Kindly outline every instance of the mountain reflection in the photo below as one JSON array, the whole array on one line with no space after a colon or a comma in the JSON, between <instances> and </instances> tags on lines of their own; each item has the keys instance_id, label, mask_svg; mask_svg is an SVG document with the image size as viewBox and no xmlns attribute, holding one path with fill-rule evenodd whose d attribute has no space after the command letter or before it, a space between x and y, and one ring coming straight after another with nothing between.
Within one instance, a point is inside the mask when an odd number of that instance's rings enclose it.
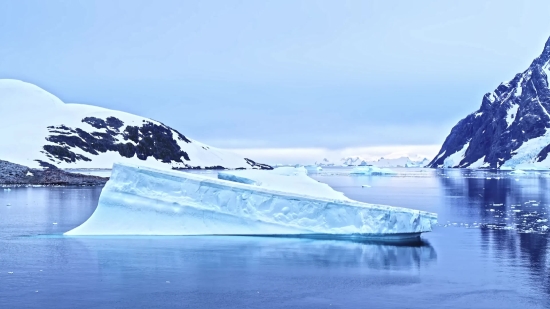
<instances>
[{"instance_id":1,"label":"mountain reflection","mask_svg":"<svg viewBox=\"0 0 550 309\"><path fill-rule=\"evenodd\" d=\"M512 231L505 231L481 229L480 233L482 241L482 246L486 252L490 252L494 260L503 268L527 268L528 278L532 283L532 286L541 290L550 296L550 257L548 244L549 240L549 234L541 234L519 233Z\"/></svg>"},{"instance_id":2,"label":"mountain reflection","mask_svg":"<svg viewBox=\"0 0 550 309\"><path fill-rule=\"evenodd\" d=\"M450 213L444 213L445 217L453 218L453 222L467 223L471 227L479 227L481 249L488 254L504 269L525 268L534 287L540 288L550 296L550 270L549 237L549 208L550 180L547 174L534 172L520 176L511 175L507 172L472 171L458 170L452 175L439 175L439 179L445 192L443 204L450 206Z\"/></svg>"},{"instance_id":3,"label":"mountain reflection","mask_svg":"<svg viewBox=\"0 0 550 309\"><path fill-rule=\"evenodd\" d=\"M550 179L544 174L532 172L524 176L515 176L505 172L476 171L459 170L438 175L444 191L444 204L449 205L450 210L444 210L443 217L450 218L454 221L471 225L478 222L483 228L496 229L508 229L531 233L547 233L549 224L548 218ZM448 211L452 213L444 213Z\"/></svg>"}]
</instances>

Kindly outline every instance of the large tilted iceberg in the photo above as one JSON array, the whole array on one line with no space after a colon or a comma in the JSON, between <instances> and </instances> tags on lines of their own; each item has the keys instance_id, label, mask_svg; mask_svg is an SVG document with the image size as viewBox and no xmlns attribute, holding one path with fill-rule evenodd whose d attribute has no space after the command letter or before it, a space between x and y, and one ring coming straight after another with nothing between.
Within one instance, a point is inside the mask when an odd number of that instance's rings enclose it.
<instances>
[{"instance_id":1,"label":"large tilted iceberg","mask_svg":"<svg viewBox=\"0 0 550 309\"><path fill-rule=\"evenodd\" d=\"M64 235L276 235L345 237L418 237L419 233L431 231L437 219L436 214L410 209L357 202L347 198L342 194L324 192L314 197L311 183L305 193L282 191L282 187L270 185L277 181L277 177L288 177L289 185L297 187L297 180L291 177L308 177L302 172L295 175L273 171L282 175L265 177L272 171L245 171L223 172L231 180L216 179L206 176L175 171L165 171L129 165L115 164L110 179L102 191L97 209L88 220ZM265 183L255 177L253 173L259 174Z\"/></svg>"}]
</instances>

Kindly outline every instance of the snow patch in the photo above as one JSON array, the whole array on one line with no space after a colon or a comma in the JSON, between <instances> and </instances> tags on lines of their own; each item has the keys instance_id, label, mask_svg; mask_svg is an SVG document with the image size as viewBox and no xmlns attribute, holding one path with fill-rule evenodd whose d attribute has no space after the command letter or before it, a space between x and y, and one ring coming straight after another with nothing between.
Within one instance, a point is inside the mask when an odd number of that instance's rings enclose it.
<instances>
[{"instance_id":1,"label":"snow patch","mask_svg":"<svg viewBox=\"0 0 550 309\"><path fill-rule=\"evenodd\" d=\"M495 93L493 92L490 93L486 95L488 99L491 103L494 103L496 99Z\"/></svg>"},{"instance_id":2,"label":"snow patch","mask_svg":"<svg viewBox=\"0 0 550 309\"><path fill-rule=\"evenodd\" d=\"M463 158L464 160L465 152L467 151L470 142L468 141L463 147L463 148L454 153L450 155L445 159L443 163L443 167L455 167L459 165L460 161L462 161Z\"/></svg>"},{"instance_id":3,"label":"snow patch","mask_svg":"<svg viewBox=\"0 0 550 309\"><path fill-rule=\"evenodd\" d=\"M484 166L485 162L485 156L482 157L468 166L469 169L476 169Z\"/></svg>"},{"instance_id":4,"label":"snow patch","mask_svg":"<svg viewBox=\"0 0 550 309\"><path fill-rule=\"evenodd\" d=\"M535 162L536 158L540 152L543 148L550 144L550 129L546 129L545 134L539 137L529 140L525 142L517 149L512 152L512 157L501 166L505 167L529 169L529 167L538 168L550 168L550 160L547 159L541 162Z\"/></svg>"},{"instance_id":5,"label":"snow patch","mask_svg":"<svg viewBox=\"0 0 550 309\"><path fill-rule=\"evenodd\" d=\"M507 128L513 123L516 118L519 105L517 104L511 104L511 106L507 111L506 121L507 123Z\"/></svg>"},{"instance_id":6,"label":"snow patch","mask_svg":"<svg viewBox=\"0 0 550 309\"><path fill-rule=\"evenodd\" d=\"M519 97L517 96L521 96L522 92L522 83L524 79L523 75L518 82L517 87L516 85L516 89L514 93L514 96Z\"/></svg>"}]
</instances>

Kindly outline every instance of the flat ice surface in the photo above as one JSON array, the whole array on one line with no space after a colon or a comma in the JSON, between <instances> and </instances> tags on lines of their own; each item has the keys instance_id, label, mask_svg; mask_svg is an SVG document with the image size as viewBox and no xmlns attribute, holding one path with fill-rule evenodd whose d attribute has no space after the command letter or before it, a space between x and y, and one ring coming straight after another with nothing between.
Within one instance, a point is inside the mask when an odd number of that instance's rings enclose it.
<instances>
[{"instance_id":1,"label":"flat ice surface","mask_svg":"<svg viewBox=\"0 0 550 309\"><path fill-rule=\"evenodd\" d=\"M240 170L219 172L217 178L240 183L248 184L272 190L280 191L309 196L315 198L324 198L337 200L352 201L341 192L336 191L326 184L317 181L308 176L308 172L305 167L280 167L273 170Z\"/></svg>"},{"instance_id":2,"label":"flat ice surface","mask_svg":"<svg viewBox=\"0 0 550 309\"><path fill-rule=\"evenodd\" d=\"M77 228L65 233L65 235L224 235L232 234L245 235L267 235L282 234L291 235L314 234L370 234L383 235L429 232L437 220L437 214L404 208L370 204L347 200L317 197L247 184L210 178L200 175L181 172L157 170L150 168L119 164L115 164L110 179L102 191L97 209L89 219Z\"/></svg>"}]
</instances>

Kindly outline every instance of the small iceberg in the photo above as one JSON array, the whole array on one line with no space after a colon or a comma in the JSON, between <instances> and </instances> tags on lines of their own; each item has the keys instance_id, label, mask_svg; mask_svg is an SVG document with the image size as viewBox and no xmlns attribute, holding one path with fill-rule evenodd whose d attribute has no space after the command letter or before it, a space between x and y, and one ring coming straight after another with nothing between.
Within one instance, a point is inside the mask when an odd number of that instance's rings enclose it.
<instances>
[{"instance_id":1,"label":"small iceberg","mask_svg":"<svg viewBox=\"0 0 550 309\"><path fill-rule=\"evenodd\" d=\"M430 231L437 222L437 214L412 209L363 203L352 200L331 188L308 177L303 168L286 168L269 171L256 170L226 171L220 173L219 179L184 172L159 170L129 165L114 164L110 180L102 190L97 209L88 220L64 235L245 235L301 237L311 238L401 240L417 239L421 233Z\"/></svg>"},{"instance_id":2,"label":"small iceberg","mask_svg":"<svg viewBox=\"0 0 550 309\"><path fill-rule=\"evenodd\" d=\"M393 175L397 174L396 172L390 169L386 168L381 168L374 166L358 166L353 169L350 173L350 174L355 175Z\"/></svg>"}]
</instances>

